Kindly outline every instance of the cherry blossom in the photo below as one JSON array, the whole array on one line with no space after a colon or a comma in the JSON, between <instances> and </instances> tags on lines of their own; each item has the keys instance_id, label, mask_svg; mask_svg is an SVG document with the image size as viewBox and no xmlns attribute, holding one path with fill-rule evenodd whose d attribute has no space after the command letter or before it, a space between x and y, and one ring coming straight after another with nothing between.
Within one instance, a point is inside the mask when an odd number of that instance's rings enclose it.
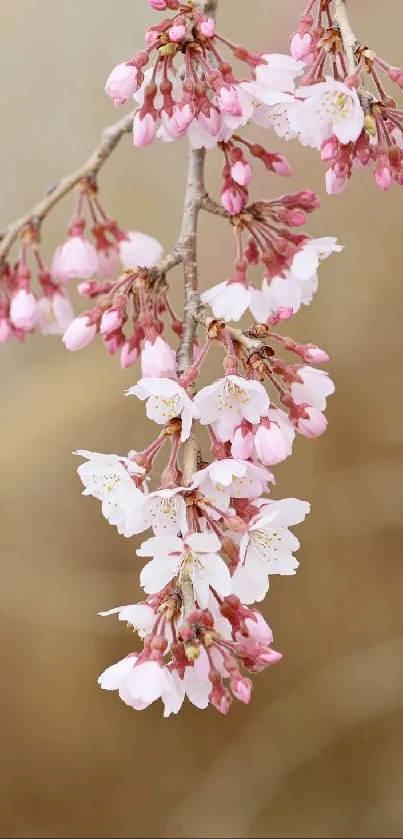
<instances>
[{"instance_id":1,"label":"cherry blossom","mask_svg":"<svg viewBox=\"0 0 403 839\"><path fill-rule=\"evenodd\" d=\"M246 461L229 458L211 462L205 469L197 472L194 477L192 487L197 488L220 509L226 511L229 507L231 498L256 498L268 491L268 484L274 482L274 476L266 469ZM214 518L214 511L210 511L210 515Z\"/></svg>"},{"instance_id":2,"label":"cherry blossom","mask_svg":"<svg viewBox=\"0 0 403 839\"><path fill-rule=\"evenodd\" d=\"M260 382L245 379L236 375L229 375L202 389L195 397L195 404L199 413L201 425L211 424L219 438L223 441L230 440L235 429L244 418L253 424L259 422L262 416L266 416L269 408L270 402L268 394Z\"/></svg>"},{"instance_id":3,"label":"cherry blossom","mask_svg":"<svg viewBox=\"0 0 403 839\"><path fill-rule=\"evenodd\" d=\"M196 406L181 386L174 379L160 378L143 378L134 386L127 391L127 395L135 395L141 400L147 400L146 411L148 418L159 424L165 424L170 420L176 417L180 417L182 421L181 439L183 443L190 435L192 422L198 415Z\"/></svg>"},{"instance_id":4,"label":"cherry blossom","mask_svg":"<svg viewBox=\"0 0 403 839\"><path fill-rule=\"evenodd\" d=\"M291 384L291 390L294 401L298 404L307 404L321 411L326 408L326 401L327 397L334 393L335 388L334 384L326 372L315 368L304 366L298 366L297 371L297 379Z\"/></svg>"},{"instance_id":5,"label":"cherry blossom","mask_svg":"<svg viewBox=\"0 0 403 839\"><path fill-rule=\"evenodd\" d=\"M355 88L350 88L342 82L327 77L326 81L304 88L296 89L296 97L305 101L290 110L289 118L291 127L294 131L314 135L316 131L320 131L322 143L334 135L342 144L356 141L362 132L364 125L364 112Z\"/></svg>"},{"instance_id":6,"label":"cherry blossom","mask_svg":"<svg viewBox=\"0 0 403 839\"><path fill-rule=\"evenodd\" d=\"M119 254L120 260L124 268L129 269L139 266L147 268L151 267L156 264L161 257L163 249L157 239L139 231L128 231L125 235L119 242Z\"/></svg>"},{"instance_id":7,"label":"cherry blossom","mask_svg":"<svg viewBox=\"0 0 403 839\"><path fill-rule=\"evenodd\" d=\"M245 604L262 601L269 588L269 574L294 575L299 564L291 552L299 549L299 542L288 528L303 521L310 508L310 504L294 499L284 499L280 501L270 501L262 506L258 515L252 518L245 533L242 537L240 545L240 564L236 570L232 580L233 591Z\"/></svg>"},{"instance_id":8,"label":"cherry blossom","mask_svg":"<svg viewBox=\"0 0 403 839\"><path fill-rule=\"evenodd\" d=\"M192 583L196 600L200 608L205 608L208 604L210 584L222 596L228 595L231 590L231 578L226 564L217 552L221 547L219 539L214 533L193 533L186 537L186 540L170 536L163 537L159 536L152 537L143 543L136 553L141 557L152 556L152 560L145 565L140 575L141 584L147 594L152 594L159 591L172 579L184 573L189 577Z\"/></svg>"}]
</instances>

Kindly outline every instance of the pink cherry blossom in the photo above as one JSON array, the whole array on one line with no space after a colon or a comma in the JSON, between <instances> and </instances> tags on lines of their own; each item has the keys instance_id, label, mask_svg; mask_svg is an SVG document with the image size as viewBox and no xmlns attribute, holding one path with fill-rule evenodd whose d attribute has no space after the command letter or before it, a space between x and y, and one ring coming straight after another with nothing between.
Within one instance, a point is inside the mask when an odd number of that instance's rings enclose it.
<instances>
[{"instance_id":1,"label":"pink cherry blossom","mask_svg":"<svg viewBox=\"0 0 403 839\"><path fill-rule=\"evenodd\" d=\"M206 38L211 38L214 36L216 29L215 21L211 18L208 18L200 23L199 28L202 35Z\"/></svg>"}]
</instances>

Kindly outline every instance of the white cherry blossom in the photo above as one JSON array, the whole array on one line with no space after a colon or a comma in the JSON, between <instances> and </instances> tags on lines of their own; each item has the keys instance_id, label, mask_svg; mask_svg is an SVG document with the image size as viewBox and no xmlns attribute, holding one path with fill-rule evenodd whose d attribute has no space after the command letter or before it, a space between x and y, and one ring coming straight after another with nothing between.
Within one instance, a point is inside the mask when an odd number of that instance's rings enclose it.
<instances>
[{"instance_id":1,"label":"white cherry blossom","mask_svg":"<svg viewBox=\"0 0 403 839\"><path fill-rule=\"evenodd\" d=\"M179 532L187 532L186 515L186 506L182 493L187 490L182 487L162 489L146 494L138 501L137 505L130 508L127 513L123 535L129 537L140 533L149 528L153 529L155 535L162 536L166 534L176 536Z\"/></svg>"},{"instance_id":2,"label":"white cherry blossom","mask_svg":"<svg viewBox=\"0 0 403 839\"><path fill-rule=\"evenodd\" d=\"M219 539L214 533L206 531L202 533L192 533L184 539L172 536L160 537L153 537L145 541L136 552L141 557L153 556L152 560L145 565L140 575L141 584L147 594L152 594L161 590L172 579L185 573L189 576L192 583L196 600L201 608L206 608L209 597L209 585L213 586L220 595L227 596L231 591L231 578L226 564L217 552L221 547Z\"/></svg>"},{"instance_id":3,"label":"white cherry blossom","mask_svg":"<svg viewBox=\"0 0 403 839\"><path fill-rule=\"evenodd\" d=\"M343 144L356 141L360 135L364 126L364 113L356 89L350 88L342 82L326 77L326 81L296 90L296 97L303 100L300 104L291 110L289 116L291 127L294 131L312 135L320 132L321 142L334 136Z\"/></svg>"},{"instance_id":4,"label":"white cherry blossom","mask_svg":"<svg viewBox=\"0 0 403 839\"><path fill-rule=\"evenodd\" d=\"M252 519L240 542L240 563L236 570L232 579L233 592L246 604L261 601L265 596L269 587L269 574L293 575L299 565L292 552L299 548L299 541L287 528L303 521L310 508L309 503L290 498L277 501L269 501L261 506L259 514Z\"/></svg>"},{"instance_id":5,"label":"white cherry blossom","mask_svg":"<svg viewBox=\"0 0 403 839\"><path fill-rule=\"evenodd\" d=\"M131 605L127 605L116 607L106 611L99 612L98 615L103 616L109 616L117 613L119 621L123 621L134 627L141 638L145 638L152 630L155 624L157 618L157 614L150 606L145 603L139 603Z\"/></svg>"},{"instance_id":6,"label":"white cherry blossom","mask_svg":"<svg viewBox=\"0 0 403 839\"><path fill-rule=\"evenodd\" d=\"M343 250L343 246L338 244L336 237L323 237L321 238L308 240L295 255L292 262L290 270L291 274L298 280L302 282L310 280L316 273L320 262L332 254Z\"/></svg>"},{"instance_id":7,"label":"white cherry blossom","mask_svg":"<svg viewBox=\"0 0 403 839\"><path fill-rule=\"evenodd\" d=\"M127 391L125 395L135 395L141 400L147 400L146 412L148 417L157 423L163 425L173 418L180 417L182 421L181 441L184 442L190 435L192 422L198 415L195 405L186 392L174 379L160 378L141 378L138 383Z\"/></svg>"},{"instance_id":8,"label":"white cherry blossom","mask_svg":"<svg viewBox=\"0 0 403 839\"><path fill-rule=\"evenodd\" d=\"M326 407L326 398L335 392L335 386L328 374L324 371L316 368L305 366L298 367L298 375L301 380L292 383L291 387L292 397L297 404L307 404L322 412Z\"/></svg>"},{"instance_id":9,"label":"white cherry blossom","mask_svg":"<svg viewBox=\"0 0 403 839\"><path fill-rule=\"evenodd\" d=\"M268 89L281 92L294 93L295 89L295 79L302 75L305 70L305 65L303 61L297 61L287 54L266 53L261 56L265 63L259 64L256 69L256 80L259 85Z\"/></svg>"},{"instance_id":10,"label":"white cherry blossom","mask_svg":"<svg viewBox=\"0 0 403 839\"><path fill-rule=\"evenodd\" d=\"M137 663L138 655L131 655L126 658L117 662L106 669L97 680L103 690L118 690L120 698L127 704L137 710L142 710L158 699L169 702L172 696L176 696L177 690L170 671L165 665L161 665L156 661L145 661Z\"/></svg>"},{"instance_id":11,"label":"white cherry blossom","mask_svg":"<svg viewBox=\"0 0 403 839\"><path fill-rule=\"evenodd\" d=\"M274 482L274 476L265 468L246 461L229 458L215 461L204 469L197 472L193 478L192 488L198 488L203 495L213 502L216 507L224 511L228 510L231 498L256 498L268 491L268 484ZM214 511L210 514L215 518Z\"/></svg>"},{"instance_id":12,"label":"white cherry blossom","mask_svg":"<svg viewBox=\"0 0 403 839\"><path fill-rule=\"evenodd\" d=\"M200 415L200 421L202 425L212 424L217 435L221 441L226 441L232 438L235 428L241 423L243 418L252 423L258 423L262 416L266 416L270 405L269 397L263 385L258 381L246 379L236 375L229 375L202 389L195 397L195 403Z\"/></svg>"},{"instance_id":13,"label":"white cherry blossom","mask_svg":"<svg viewBox=\"0 0 403 839\"><path fill-rule=\"evenodd\" d=\"M82 495L92 495L102 502L102 513L111 525L117 526L119 531L123 532L128 511L142 502L143 494L135 484L132 476L136 475L140 477L144 474L144 469L126 457L121 457L114 454L109 455L83 450L79 450L73 453L86 458L87 462L80 465L77 470L85 488Z\"/></svg>"},{"instance_id":14,"label":"white cherry blossom","mask_svg":"<svg viewBox=\"0 0 403 839\"><path fill-rule=\"evenodd\" d=\"M226 281L218 284L209 289L201 295L202 302L211 306L214 316L225 321L238 321L248 308L251 298L251 290L253 287L247 284L233 281Z\"/></svg>"},{"instance_id":15,"label":"white cherry blossom","mask_svg":"<svg viewBox=\"0 0 403 839\"><path fill-rule=\"evenodd\" d=\"M165 698L165 709L164 716L168 717L173 713L177 713L181 707L186 696L193 705L200 709L207 709L209 702L209 696L212 686L209 676L210 666L206 650L201 646L199 657L195 660L191 666L186 667L183 678L180 678L176 671L172 671L172 675L177 692L175 697L173 694Z\"/></svg>"}]
</instances>

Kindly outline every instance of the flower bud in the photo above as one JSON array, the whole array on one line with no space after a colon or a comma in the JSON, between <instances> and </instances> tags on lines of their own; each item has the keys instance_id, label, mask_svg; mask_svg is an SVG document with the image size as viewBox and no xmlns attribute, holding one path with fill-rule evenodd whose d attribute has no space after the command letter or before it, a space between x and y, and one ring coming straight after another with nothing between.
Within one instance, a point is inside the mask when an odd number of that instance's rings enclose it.
<instances>
[{"instance_id":1,"label":"flower bud","mask_svg":"<svg viewBox=\"0 0 403 839\"><path fill-rule=\"evenodd\" d=\"M134 66L127 63L121 63L114 68L107 79L105 86L105 93L113 100L115 105L123 105L128 99L132 97L138 87L137 82L137 70Z\"/></svg>"},{"instance_id":2,"label":"flower bud","mask_svg":"<svg viewBox=\"0 0 403 839\"><path fill-rule=\"evenodd\" d=\"M84 315L76 318L69 326L64 334L62 340L67 350L74 351L84 348L93 340L97 332L97 328L95 324L90 324L88 317Z\"/></svg>"},{"instance_id":3,"label":"flower bud","mask_svg":"<svg viewBox=\"0 0 403 839\"><path fill-rule=\"evenodd\" d=\"M10 320L15 327L27 332L33 330L38 320L39 312L37 302L33 294L25 289L19 289L13 296L11 300L10 311Z\"/></svg>"}]
</instances>

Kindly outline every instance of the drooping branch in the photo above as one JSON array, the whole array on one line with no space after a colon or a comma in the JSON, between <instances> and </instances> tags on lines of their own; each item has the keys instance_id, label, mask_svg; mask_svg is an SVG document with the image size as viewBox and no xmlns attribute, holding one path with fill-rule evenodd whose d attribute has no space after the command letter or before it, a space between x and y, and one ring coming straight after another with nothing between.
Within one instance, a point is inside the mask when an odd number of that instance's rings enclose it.
<instances>
[{"instance_id":1,"label":"drooping branch","mask_svg":"<svg viewBox=\"0 0 403 839\"><path fill-rule=\"evenodd\" d=\"M133 118L136 111L132 111L116 123L103 131L101 141L86 162L79 168L72 173L62 178L50 192L29 211L7 227L0 241L0 262L6 258L10 249L24 229L31 225L37 228L49 212L63 197L74 189L80 182L87 178L94 178L98 173L118 144L123 136L132 130Z\"/></svg>"},{"instance_id":2,"label":"drooping branch","mask_svg":"<svg viewBox=\"0 0 403 839\"><path fill-rule=\"evenodd\" d=\"M349 74L351 75L356 71L355 51L355 47L357 43L357 39L351 25L348 14L346 0L335 0L335 21L338 25L343 43L347 59L347 66Z\"/></svg>"}]
</instances>

